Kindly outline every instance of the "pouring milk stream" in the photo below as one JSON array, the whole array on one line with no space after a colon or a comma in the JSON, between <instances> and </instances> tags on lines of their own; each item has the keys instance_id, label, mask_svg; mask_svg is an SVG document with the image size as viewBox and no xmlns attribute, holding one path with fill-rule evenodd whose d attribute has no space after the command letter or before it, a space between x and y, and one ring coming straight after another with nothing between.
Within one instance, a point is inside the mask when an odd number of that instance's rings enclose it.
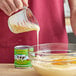
<instances>
[{"instance_id":1,"label":"pouring milk stream","mask_svg":"<svg viewBox=\"0 0 76 76\"><path fill-rule=\"evenodd\" d=\"M29 8L25 7L17 13L9 17L8 21L8 25L12 33L13 32L15 34L26 32L33 31L37 31L37 45L39 45L39 34L40 28L38 22L33 14ZM38 48L37 49L38 51Z\"/></svg>"}]
</instances>

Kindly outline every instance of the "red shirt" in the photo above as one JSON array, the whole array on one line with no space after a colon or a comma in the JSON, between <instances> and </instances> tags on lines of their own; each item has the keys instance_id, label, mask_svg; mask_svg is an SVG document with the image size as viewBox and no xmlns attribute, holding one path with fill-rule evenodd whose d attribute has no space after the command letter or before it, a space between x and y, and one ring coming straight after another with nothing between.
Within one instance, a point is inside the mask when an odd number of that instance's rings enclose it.
<instances>
[{"instance_id":1,"label":"red shirt","mask_svg":"<svg viewBox=\"0 0 76 76\"><path fill-rule=\"evenodd\" d=\"M40 39L40 43L67 43L68 41L67 34L65 28L64 13L63 0L29 0L29 6L33 12L37 19L39 23L40 27L40 36L39 34ZM19 45L33 45L37 43L37 35L36 31L29 32L25 33L18 34L14 34L9 30L8 25L8 16L5 15L4 12L3 13L0 9L0 62L13 62L14 60L14 46Z\"/></svg>"}]
</instances>

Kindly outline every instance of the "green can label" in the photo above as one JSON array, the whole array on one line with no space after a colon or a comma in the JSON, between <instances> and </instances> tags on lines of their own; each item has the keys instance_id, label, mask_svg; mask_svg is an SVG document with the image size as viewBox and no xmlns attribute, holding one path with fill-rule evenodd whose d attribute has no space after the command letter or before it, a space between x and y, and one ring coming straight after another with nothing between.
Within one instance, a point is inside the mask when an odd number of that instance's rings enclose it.
<instances>
[{"instance_id":1,"label":"green can label","mask_svg":"<svg viewBox=\"0 0 76 76\"><path fill-rule=\"evenodd\" d=\"M31 63L31 62L28 56L28 49L15 49L14 52L14 61L15 67L27 67L32 66Z\"/></svg>"}]
</instances>

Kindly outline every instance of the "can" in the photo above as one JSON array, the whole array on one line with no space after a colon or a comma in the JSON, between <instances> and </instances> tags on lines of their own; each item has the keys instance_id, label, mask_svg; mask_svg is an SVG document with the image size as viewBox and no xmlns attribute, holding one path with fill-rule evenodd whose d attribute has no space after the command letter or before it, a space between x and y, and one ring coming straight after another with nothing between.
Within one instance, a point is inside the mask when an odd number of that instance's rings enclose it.
<instances>
[{"instance_id":1,"label":"can","mask_svg":"<svg viewBox=\"0 0 76 76\"><path fill-rule=\"evenodd\" d=\"M34 49L29 48L32 46L20 45L19 46L15 46L14 51L14 64L16 68L24 68L31 67L32 66L31 61L29 58L29 57L28 53L30 49L31 49L32 52L33 50Z\"/></svg>"}]
</instances>

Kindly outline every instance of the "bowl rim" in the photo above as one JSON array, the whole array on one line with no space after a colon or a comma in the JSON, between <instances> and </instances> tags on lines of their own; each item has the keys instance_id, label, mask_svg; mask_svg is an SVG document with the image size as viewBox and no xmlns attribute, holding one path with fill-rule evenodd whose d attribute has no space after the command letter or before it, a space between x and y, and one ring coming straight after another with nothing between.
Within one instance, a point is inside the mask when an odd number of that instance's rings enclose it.
<instances>
[{"instance_id":1,"label":"bowl rim","mask_svg":"<svg viewBox=\"0 0 76 76\"><path fill-rule=\"evenodd\" d=\"M35 46L39 46L52 45L69 45L73 46L76 45L75 43L45 43L41 44L33 45L30 47L29 48L37 47ZM66 49L68 50L62 49L63 50L58 50L54 49L56 50L50 50L53 51L68 51L67 54L70 54L72 50L73 53L73 50L75 53L76 49L74 50L71 49L71 50L69 49L70 50ZM43 52L41 51L35 51L37 52L34 51L34 53ZM33 52L33 51L29 51L32 52ZM48 51L50 51L49 49ZM47 53L47 52L46 51L46 53Z\"/></svg>"},{"instance_id":2,"label":"bowl rim","mask_svg":"<svg viewBox=\"0 0 76 76\"><path fill-rule=\"evenodd\" d=\"M50 45L48 44L53 45L73 45L71 46L76 45L75 43L44 43L42 44L32 45L31 47L39 46Z\"/></svg>"},{"instance_id":3,"label":"bowl rim","mask_svg":"<svg viewBox=\"0 0 76 76\"><path fill-rule=\"evenodd\" d=\"M68 51L65 53L50 53L46 51L45 50L45 55L46 53L48 57L49 55L51 56L54 55L52 56L56 55L54 56L59 56L58 54L62 54L60 56L64 55L63 56L76 57L76 52L75 54L76 50L67 50L69 49L65 50L64 49L62 50L51 50L54 51ZM51 45L55 45L53 44L58 45L66 45L75 46L76 44L74 43L43 43L45 44L34 45L31 47L40 46ZM42 51L38 51L34 52L33 51L29 53L35 53L36 54L41 53L39 54L44 54L43 51L44 53L43 49ZM39 61L46 62L54 62L54 61L48 61L44 60L46 61L39 60ZM64 61L59 61L62 62L66 62ZM34 56L33 59L35 58ZM55 61L55 63L56 62L58 61ZM69 61L68 59L67 61ZM49 49L49 51L50 51L50 50ZM71 53L71 51L72 51L72 52ZM74 52L73 53L73 51L74 51ZM76 60L75 59L75 61L76 61Z\"/></svg>"},{"instance_id":4,"label":"bowl rim","mask_svg":"<svg viewBox=\"0 0 76 76\"><path fill-rule=\"evenodd\" d=\"M41 43L43 44L32 45L33 46L39 46L40 45L40 46L48 44L52 44L50 45L54 44L58 44L57 45L61 44L62 45L67 45L65 44L70 45L76 45L75 43Z\"/></svg>"}]
</instances>

